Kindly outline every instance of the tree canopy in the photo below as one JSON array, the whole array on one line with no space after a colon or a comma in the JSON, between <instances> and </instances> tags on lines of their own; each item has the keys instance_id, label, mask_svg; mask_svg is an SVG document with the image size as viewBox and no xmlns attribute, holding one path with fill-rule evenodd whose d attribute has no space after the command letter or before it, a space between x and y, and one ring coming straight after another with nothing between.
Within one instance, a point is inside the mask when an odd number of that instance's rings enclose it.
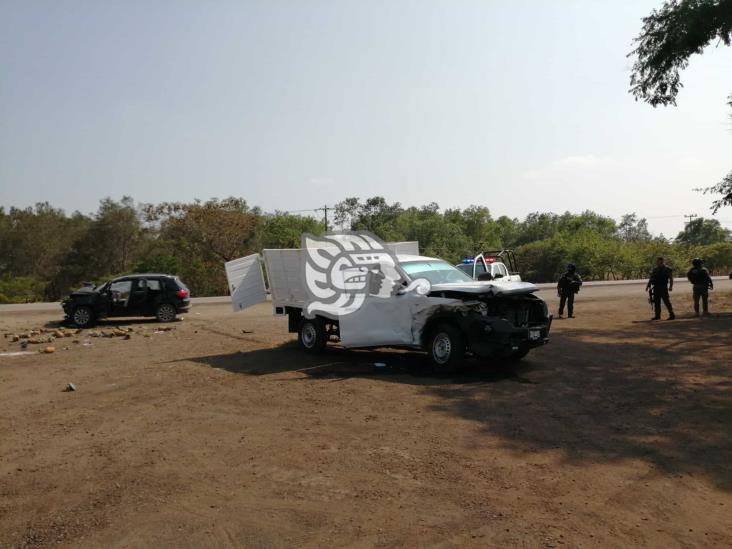
<instances>
[{"instance_id":1,"label":"tree canopy","mask_svg":"<svg viewBox=\"0 0 732 549\"><path fill-rule=\"evenodd\" d=\"M729 47L732 43L732 0L668 0L643 19L642 31L634 41L635 47L629 56L636 56L630 79L630 91L636 99L644 101L655 107L659 105L676 105L676 99L681 87L680 71L686 68L692 55L701 53L713 40ZM732 171L717 184L709 187L704 191L721 195L712 205L713 212L724 206L732 205ZM727 101L732 108L732 94Z\"/></svg>"},{"instance_id":2,"label":"tree canopy","mask_svg":"<svg viewBox=\"0 0 732 549\"><path fill-rule=\"evenodd\" d=\"M688 223L683 231L678 234L675 241L695 245L706 245L732 241L732 231L722 227L719 221L715 219L696 218Z\"/></svg>"},{"instance_id":3,"label":"tree canopy","mask_svg":"<svg viewBox=\"0 0 732 549\"><path fill-rule=\"evenodd\" d=\"M83 281L99 281L130 272L163 272L180 275L196 296L227 294L223 262L267 248L299 247L302 232L317 234L323 231L322 219L283 212L265 213L240 198L213 199L188 203L137 204L128 196L120 200L103 199L97 211L89 216L76 212L70 215L45 203L26 209L0 210L0 302L57 299ZM553 281L569 262L575 262L586 279L638 278L646 276L656 255L663 255L675 269L685 268L692 257L705 257L706 265L715 273L732 271L732 246L728 232L714 220L698 219L687 226L674 244L649 232L646 220L630 212L618 221L591 211L576 213L532 212L522 220L506 216L494 217L488 208L480 205L442 210L436 202L415 208L387 202L382 196L362 199L349 197L335 206L337 226L344 229L368 229L386 241L419 240L421 253L455 263L486 249L515 248L523 277L534 282Z\"/></svg>"}]
</instances>

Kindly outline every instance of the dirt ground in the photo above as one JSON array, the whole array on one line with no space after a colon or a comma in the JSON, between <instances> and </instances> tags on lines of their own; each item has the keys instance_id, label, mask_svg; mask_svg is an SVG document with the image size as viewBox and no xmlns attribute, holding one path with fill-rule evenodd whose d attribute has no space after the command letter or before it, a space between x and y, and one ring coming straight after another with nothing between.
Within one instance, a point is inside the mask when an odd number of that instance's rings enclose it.
<instances>
[{"instance_id":1,"label":"dirt ground","mask_svg":"<svg viewBox=\"0 0 732 549\"><path fill-rule=\"evenodd\" d=\"M472 361L469 371L449 378L431 375L421 354L395 351L345 351L336 347L319 356L304 355L280 318L271 316L267 305L236 315L220 304L197 306L169 332L156 333L157 323L142 321L108 323L132 329L131 339L92 337L86 332L54 341L56 353L0 357L0 546L5 547L222 547L432 546L443 547L730 547L732 536L732 283L720 282L712 297L713 318L692 319L689 290L681 284L673 295L680 320L653 322L640 286L586 289L579 294L575 319L555 320L550 343L510 370ZM60 314L33 310L0 314L0 335L54 326ZM20 350L19 344L0 336L0 353ZM375 370L373 361L387 362L387 369ZM552 292L540 292L557 309ZM72 381L76 392L62 390Z\"/></svg>"}]
</instances>

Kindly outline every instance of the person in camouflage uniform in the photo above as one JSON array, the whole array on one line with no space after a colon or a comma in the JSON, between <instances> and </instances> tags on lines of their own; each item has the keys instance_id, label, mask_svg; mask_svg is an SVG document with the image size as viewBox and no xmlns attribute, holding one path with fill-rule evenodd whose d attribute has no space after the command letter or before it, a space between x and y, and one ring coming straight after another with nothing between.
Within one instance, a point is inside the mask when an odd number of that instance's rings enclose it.
<instances>
[{"instance_id":1,"label":"person in camouflage uniform","mask_svg":"<svg viewBox=\"0 0 732 549\"><path fill-rule=\"evenodd\" d=\"M664 258L660 256L657 260L656 266L652 271L646 287L646 292L653 287L653 292L654 316L652 320L660 320L661 316L661 302L663 302L669 312L668 320L674 320L675 316L669 295L673 288L673 276L672 269L665 265Z\"/></svg>"},{"instance_id":2,"label":"person in camouflage uniform","mask_svg":"<svg viewBox=\"0 0 732 549\"><path fill-rule=\"evenodd\" d=\"M579 289L582 284L582 279L576 271L576 265L571 263L567 266L567 270L560 278L557 287L558 296L560 297L559 314L559 318L563 318L564 309L566 303L568 315L568 318L574 318L574 300L575 294L579 292Z\"/></svg>"},{"instance_id":3,"label":"person in camouflage uniform","mask_svg":"<svg viewBox=\"0 0 732 549\"><path fill-rule=\"evenodd\" d=\"M693 286L693 291L694 309L697 316L701 313L699 311L700 299L702 302L703 316L709 315L708 306L708 295L709 289L713 289L713 283L708 270L703 267L703 260L699 258L692 259L692 268L688 271L687 276L688 280Z\"/></svg>"}]
</instances>

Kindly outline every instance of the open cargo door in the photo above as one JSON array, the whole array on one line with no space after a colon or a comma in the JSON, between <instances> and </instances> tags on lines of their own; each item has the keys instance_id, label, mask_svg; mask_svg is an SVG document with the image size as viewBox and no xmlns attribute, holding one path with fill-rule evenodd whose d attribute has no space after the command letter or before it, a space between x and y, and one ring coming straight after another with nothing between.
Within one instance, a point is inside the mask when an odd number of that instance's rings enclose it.
<instances>
[{"instance_id":1,"label":"open cargo door","mask_svg":"<svg viewBox=\"0 0 732 549\"><path fill-rule=\"evenodd\" d=\"M232 303L232 307L234 311L239 311L252 306L266 301L266 288L261 266L259 254L253 254L248 256L230 261L224 264Z\"/></svg>"}]
</instances>

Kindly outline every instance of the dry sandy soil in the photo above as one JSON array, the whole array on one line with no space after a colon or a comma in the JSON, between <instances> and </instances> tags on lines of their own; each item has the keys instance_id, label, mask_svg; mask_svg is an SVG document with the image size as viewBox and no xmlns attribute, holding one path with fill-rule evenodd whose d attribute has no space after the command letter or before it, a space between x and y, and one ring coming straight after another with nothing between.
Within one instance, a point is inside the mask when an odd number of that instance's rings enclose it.
<instances>
[{"instance_id":1,"label":"dry sandy soil","mask_svg":"<svg viewBox=\"0 0 732 549\"><path fill-rule=\"evenodd\" d=\"M511 370L473 361L466 374L437 378L425 368L423 355L396 351L348 352L334 347L321 356L304 356L286 330L285 319L272 317L266 305L235 315L224 305L199 305L169 332L155 333L156 323L137 321L122 324L135 330L130 340L78 337L55 341L56 353L0 358L0 547L80 547L325 547L329 546L550 547L730 547L732 537L732 284L720 281L711 306L720 313L709 319L692 319L688 288L679 284L674 296L680 320L653 323L640 286L586 289L578 297L575 319L554 322L551 342ZM0 335L55 324L58 313L33 311L0 313ZM20 345L0 336L0 352L18 351ZM375 359L389 364L384 372L373 369ZM62 391L69 381L77 385L75 393ZM543 291L554 309L557 299Z\"/></svg>"}]
</instances>

